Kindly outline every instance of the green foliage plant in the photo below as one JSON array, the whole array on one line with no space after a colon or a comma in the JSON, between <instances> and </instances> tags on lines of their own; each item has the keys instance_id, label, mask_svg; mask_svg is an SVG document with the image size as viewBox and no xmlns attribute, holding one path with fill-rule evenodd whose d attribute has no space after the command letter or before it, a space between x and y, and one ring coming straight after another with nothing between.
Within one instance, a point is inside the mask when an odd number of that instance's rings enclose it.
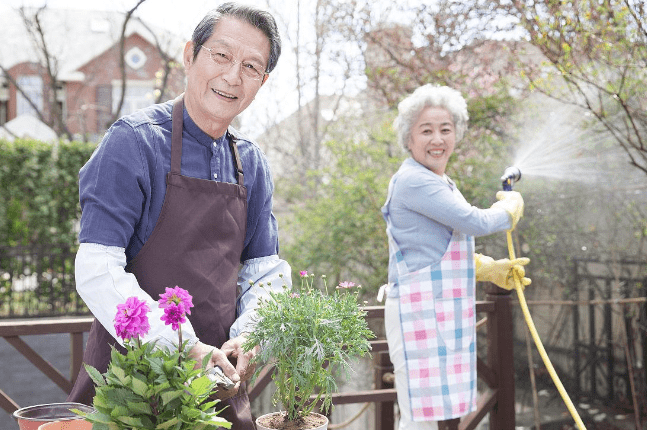
<instances>
[{"instance_id":1,"label":"green foliage plant","mask_svg":"<svg viewBox=\"0 0 647 430\"><path fill-rule=\"evenodd\" d=\"M379 287L386 281L388 262L388 250L384 222L380 209L384 203L389 180L404 158L404 152L393 146L394 138L389 119L374 129L368 139L358 140L340 138L326 142L329 164L320 170L307 172L307 181L281 182L277 187L277 192L287 199L290 207L289 214L279 214L279 223L284 226L282 252L294 267L307 267L315 273L326 273L332 285L349 278L364 286L360 293L363 300L372 300L376 295Z\"/></svg>"},{"instance_id":2,"label":"green foliage plant","mask_svg":"<svg viewBox=\"0 0 647 430\"><path fill-rule=\"evenodd\" d=\"M102 374L94 367L86 365L86 370L96 386L96 394L93 400L94 412L88 413L77 410L73 411L93 423L93 430L210 430L218 428L231 428L231 423L218 415L223 410L216 410L217 400L209 400L217 384L203 371L212 356L207 355L200 365L188 357L188 349L181 339L181 323L186 321L185 317L192 305L191 296L184 290L177 288L166 288L167 294L161 297L159 304L165 313L161 319L179 333L178 349L174 350L156 346L155 342L142 342L139 336L146 334L150 328L146 314L150 311L147 304L134 297L129 298L124 305L119 305L115 322L117 333L124 341L125 355L113 347L107 372Z\"/></svg>"},{"instance_id":3,"label":"green foliage plant","mask_svg":"<svg viewBox=\"0 0 647 430\"><path fill-rule=\"evenodd\" d=\"M11 142L0 140L0 185L3 197L0 201L0 243L11 246L57 244L76 245L77 236L76 225L81 213L79 201L78 184L78 173L80 169L90 157L96 145L89 143L63 141L53 144L30 140L18 140Z\"/></svg>"},{"instance_id":4,"label":"green foliage plant","mask_svg":"<svg viewBox=\"0 0 647 430\"><path fill-rule=\"evenodd\" d=\"M260 350L253 361L273 365L272 378L277 388L273 397L274 404L280 403L285 410L284 419L294 421L307 416L321 402L323 411L328 411L332 405L332 395L337 389L334 371L340 367L348 377L351 371L351 357L368 355L370 348L369 339L375 337L366 324L366 312L359 307L357 298L360 287L351 282L342 282L329 294L325 276L321 276L322 287L318 288L314 285L315 276L302 270L300 286L293 290L286 288L279 292L269 291L269 299L263 299L258 310L258 318L255 328L249 335L243 348L248 351L260 345Z\"/></svg>"}]
</instances>

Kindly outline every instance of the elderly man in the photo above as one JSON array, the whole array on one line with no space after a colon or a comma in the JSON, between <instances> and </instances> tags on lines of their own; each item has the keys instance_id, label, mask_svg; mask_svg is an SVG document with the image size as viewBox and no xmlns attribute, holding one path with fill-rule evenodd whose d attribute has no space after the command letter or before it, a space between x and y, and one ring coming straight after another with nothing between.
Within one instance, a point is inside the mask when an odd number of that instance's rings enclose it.
<instances>
[{"instance_id":1,"label":"elderly man","mask_svg":"<svg viewBox=\"0 0 647 430\"><path fill-rule=\"evenodd\" d=\"M200 362L205 355L214 353L207 367L219 366L235 384L234 388L218 394L229 406L223 414L238 429L253 429L247 395L240 385L254 373L248 364L254 352L244 354L241 348L246 333L253 329L252 321L261 290L249 285L270 282L281 274L290 280L290 266L278 257L278 227L272 212L273 183L267 161L259 147L230 127L231 121L249 105L276 65L281 49L276 23L270 13L227 2L206 15L196 28L190 41L186 44L183 57L187 78L186 92L173 101L152 106L120 119L108 131L92 157L80 172L80 199L83 210L76 263L76 280L79 293L96 317L84 355L84 361L105 373L109 361L111 344L119 347L113 323L117 305L133 295L146 300L154 314L150 317L151 329L145 338L170 347L178 336L158 318L162 312L154 302L167 287L179 286L191 292L195 306L187 324L182 324L183 338L189 340L190 355ZM83 370L67 400L90 404L94 393L93 383Z\"/></svg>"}]
</instances>

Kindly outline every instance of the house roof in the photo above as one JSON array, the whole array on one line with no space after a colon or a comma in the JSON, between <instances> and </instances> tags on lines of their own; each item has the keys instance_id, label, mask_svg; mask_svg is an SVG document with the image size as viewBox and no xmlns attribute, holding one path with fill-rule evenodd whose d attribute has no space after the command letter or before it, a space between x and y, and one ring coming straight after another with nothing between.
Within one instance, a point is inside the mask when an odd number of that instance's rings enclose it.
<instances>
[{"instance_id":1,"label":"house roof","mask_svg":"<svg viewBox=\"0 0 647 430\"><path fill-rule=\"evenodd\" d=\"M0 127L0 139L5 139L11 141L15 138L30 139L34 139L46 142L52 142L58 139L56 132L47 125L32 115L28 114L24 114L17 117Z\"/></svg>"},{"instance_id":2,"label":"house roof","mask_svg":"<svg viewBox=\"0 0 647 430\"><path fill-rule=\"evenodd\" d=\"M45 8L41 15L42 24L51 56L57 59L58 78L63 81L79 79L78 68L85 64L118 42L125 16L123 12ZM0 11L0 39L9 42L0 44L0 63L7 69L24 62L41 62L38 51L32 38L27 31L19 10L3 7ZM152 30L159 40L160 46L172 57L180 61L185 40L162 29L142 22L134 16L128 23L126 35L138 34L152 44L156 43ZM33 16L36 8L24 8L29 16Z\"/></svg>"}]
</instances>

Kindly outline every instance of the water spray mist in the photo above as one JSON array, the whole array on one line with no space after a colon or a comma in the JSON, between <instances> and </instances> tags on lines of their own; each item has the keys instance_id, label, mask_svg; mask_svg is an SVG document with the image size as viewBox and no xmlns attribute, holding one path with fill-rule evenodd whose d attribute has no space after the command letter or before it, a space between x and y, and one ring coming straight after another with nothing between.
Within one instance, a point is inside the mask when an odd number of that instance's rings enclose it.
<instances>
[{"instance_id":1,"label":"water spray mist","mask_svg":"<svg viewBox=\"0 0 647 430\"><path fill-rule=\"evenodd\" d=\"M501 176L502 186L504 191L512 191L513 186L515 182L518 182L521 178L521 173L520 169L514 166L506 168L502 177Z\"/></svg>"}]
</instances>

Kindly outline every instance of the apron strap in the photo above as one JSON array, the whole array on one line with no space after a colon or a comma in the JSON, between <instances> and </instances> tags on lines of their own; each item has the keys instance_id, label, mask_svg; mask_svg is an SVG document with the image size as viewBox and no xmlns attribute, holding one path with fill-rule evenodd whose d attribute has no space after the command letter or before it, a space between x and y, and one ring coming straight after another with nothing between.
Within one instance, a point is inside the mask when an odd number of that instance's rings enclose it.
<instances>
[{"instance_id":1,"label":"apron strap","mask_svg":"<svg viewBox=\"0 0 647 430\"><path fill-rule=\"evenodd\" d=\"M227 132L227 134L231 151L232 151L234 166L235 173L238 185L244 186L244 176L243 172L242 165L237 147L237 140L231 133Z\"/></svg>"},{"instance_id":2,"label":"apron strap","mask_svg":"<svg viewBox=\"0 0 647 430\"><path fill-rule=\"evenodd\" d=\"M172 132L171 165L171 172L175 174L181 174L182 137L183 129L183 112L184 108L183 97L183 93L174 100L172 114ZM236 139L231 133L227 132L227 135L232 153L235 173L238 185L244 186L244 177L242 165L237 147Z\"/></svg>"},{"instance_id":3,"label":"apron strap","mask_svg":"<svg viewBox=\"0 0 647 430\"><path fill-rule=\"evenodd\" d=\"M392 225L388 208L392 196L392 192L396 177L395 175L391 180L389 184L386 202L382 208L382 212L386 222L386 232L388 239L390 258L395 258L397 272L399 277L408 273L409 271L400 249L391 232Z\"/></svg>"},{"instance_id":4,"label":"apron strap","mask_svg":"<svg viewBox=\"0 0 647 430\"><path fill-rule=\"evenodd\" d=\"M172 115L172 133L171 156L171 173L181 175L182 138L183 128L183 113L184 107L183 100L184 92L174 100Z\"/></svg>"}]
</instances>

